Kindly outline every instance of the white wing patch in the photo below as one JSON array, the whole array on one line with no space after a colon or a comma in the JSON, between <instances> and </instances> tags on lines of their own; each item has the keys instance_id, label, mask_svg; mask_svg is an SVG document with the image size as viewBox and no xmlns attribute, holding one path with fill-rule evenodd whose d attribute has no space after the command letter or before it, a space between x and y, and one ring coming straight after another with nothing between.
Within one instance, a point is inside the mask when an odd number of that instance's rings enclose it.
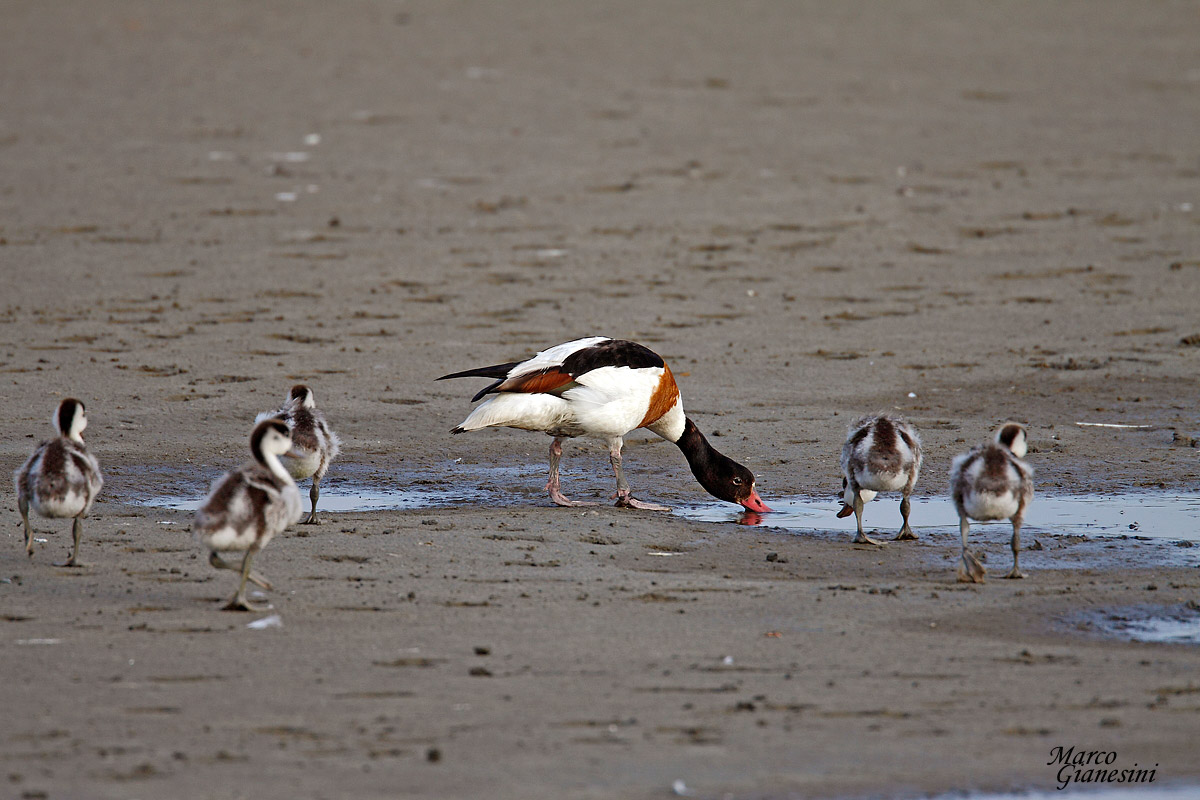
<instances>
[{"instance_id":1,"label":"white wing patch","mask_svg":"<svg viewBox=\"0 0 1200 800\"><path fill-rule=\"evenodd\" d=\"M566 358L578 351L609 340L609 337L590 337L560 344L539 352L533 357L519 364L510 371L507 377L511 378L549 368L560 366Z\"/></svg>"}]
</instances>

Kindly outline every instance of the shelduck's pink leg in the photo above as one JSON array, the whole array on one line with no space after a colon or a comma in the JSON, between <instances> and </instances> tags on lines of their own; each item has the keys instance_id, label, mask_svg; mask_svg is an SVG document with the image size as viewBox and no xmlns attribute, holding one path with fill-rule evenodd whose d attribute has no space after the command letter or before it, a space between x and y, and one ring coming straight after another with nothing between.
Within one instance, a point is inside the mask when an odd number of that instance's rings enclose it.
<instances>
[{"instance_id":1,"label":"shelduck's pink leg","mask_svg":"<svg viewBox=\"0 0 1200 800\"><path fill-rule=\"evenodd\" d=\"M574 501L567 498L561 491L559 473L559 464L562 454L562 437L555 437L549 449L550 469L548 482L546 488L552 501L560 506L569 507L587 506L596 504L582 501Z\"/></svg>"},{"instance_id":2,"label":"shelduck's pink leg","mask_svg":"<svg viewBox=\"0 0 1200 800\"><path fill-rule=\"evenodd\" d=\"M656 511L671 511L670 507L638 500L632 497L631 490L623 474L621 450L624 442L620 439L610 441L610 460L617 480L617 499L615 506L622 507Z\"/></svg>"}]
</instances>

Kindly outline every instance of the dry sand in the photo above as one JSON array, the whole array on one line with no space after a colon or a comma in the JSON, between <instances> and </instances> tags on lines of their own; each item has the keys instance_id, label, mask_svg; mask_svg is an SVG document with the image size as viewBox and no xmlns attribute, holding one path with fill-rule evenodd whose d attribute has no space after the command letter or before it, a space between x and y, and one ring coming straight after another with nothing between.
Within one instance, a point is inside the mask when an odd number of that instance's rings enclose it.
<instances>
[{"instance_id":1,"label":"dry sand","mask_svg":"<svg viewBox=\"0 0 1200 800\"><path fill-rule=\"evenodd\" d=\"M471 383L433 383L442 372L511 359L573 337L602 333L644 341L672 362L689 411L718 447L755 470L763 497L832 495L841 438L853 414L896 408L922 428L929 455L919 493L943 494L949 459L1008 417L1029 423L1040 492L1196 487L1198 452L1172 434L1195 435L1200 283L1200 10L1195 3L315 3L8 3L0 4L0 404L0 462L12 470L44 436L57 398L73 393L89 403L89 440L110 478L84 534L85 571L51 568L70 542L66 523L37 521L46 543L27 561L10 493L0 549L1 794L16 797L669 797L676 779L701 798L855 797L1056 785L1051 747L1117 750L1119 766L1157 764L1157 781L1197 781L1200 707L1195 648L1103 641L1071 624L1089 609L1200 600L1195 550L1045 537L1024 581L956 586L952 536L865 550L838 536L797 536L642 512L552 509L540 491L547 439L522 432L446 433L468 412ZM234 576L209 569L186 531L189 515L130 505L146 496L192 492L244 457L249 422L299 380L310 383L346 445L329 479L453 491L485 481L512 505L331 515L326 525L281 536L258 559L283 628L247 630L251 616L218 612ZM704 502L678 451L639 433L626 459L639 496L672 503ZM566 491L602 499L610 488L599 444L568 445ZM1144 432L1077 428L1077 420L1156 425ZM1008 544L994 533L981 543L1002 575ZM895 501L873 503L869 521L891 526Z\"/></svg>"}]
</instances>

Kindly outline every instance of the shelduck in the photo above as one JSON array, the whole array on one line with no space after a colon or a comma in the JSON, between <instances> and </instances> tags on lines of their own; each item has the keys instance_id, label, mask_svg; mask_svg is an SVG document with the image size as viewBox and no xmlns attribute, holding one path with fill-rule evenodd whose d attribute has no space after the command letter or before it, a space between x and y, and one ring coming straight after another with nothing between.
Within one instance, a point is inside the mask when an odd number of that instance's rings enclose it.
<instances>
[{"instance_id":1,"label":"shelduck","mask_svg":"<svg viewBox=\"0 0 1200 800\"><path fill-rule=\"evenodd\" d=\"M216 568L240 571L241 577L237 592L224 610L260 610L246 602L245 587L247 580L269 590L273 588L267 580L250 569L252 557L270 542L272 538L299 520L302 513L302 500L295 483L278 458L292 448L291 431L282 420L271 418L258 422L250 437L251 462L225 474L215 482L209 495L196 513L193 528L202 544L210 551L209 562ZM230 551L245 552L240 568L223 560L218 553Z\"/></svg>"},{"instance_id":2,"label":"shelduck","mask_svg":"<svg viewBox=\"0 0 1200 800\"><path fill-rule=\"evenodd\" d=\"M661 357L640 343L603 337L589 337L553 346L524 361L477 368L442 376L439 380L466 377L487 377L495 380L472 398L472 403L490 394L496 395L474 409L464 421L450 431L455 434L490 427L508 427L542 432L554 437L549 449L549 478L546 488L552 501L561 506L589 505L568 499L561 491L559 469L563 439L584 436L606 440L617 487L617 506L666 511L668 507L635 499L622 470L623 437L634 429L645 428L680 447L700 485L713 496L758 512L771 511L756 493L754 476L747 468L718 452L684 413L680 393L669 367Z\"/></svg>"},{"instance_id":3,"label":"shelduck","mask_svg":"<svg viewBox=\"0 0 1200 800\"><path fill-rule=\"evenodd\" d=\"M1025 577L1019 568L1020 530L1026 511L1033 496L1033 470L1023 459L1027 451L1027 434L1023 425L1009 421L999 429L993 442L978 446L954 459L950 473L950 486L952 498L959 516L962 547L958 576L960 582L983 582L986 570L968 547L969 519L980 521L1010 519L1012 526L1011 546L1014 565L1005 578L1016 579Z\"/></svg>"},{"instance_id":4,"label":"shelduck","mask_svg":"<svg viewBox=\"0 0 1200 800\"><path fill-rule=\"evenodd\" d=\"M910 496L918 478L923 458L920 438L914 426L899 417L881 414L861 417L851 427L843 446L841 457L843 477L842 507L837 515L840 519L854 512L857 522L857 534L853 542L877 545L885 544L865 535L862 520L864 504L872 500L878 492L899 491L903 494L900 505L903 525L894 540L913 540L918 538L909 524Z\"/></svg>"},{"instance_id":5,"label":"shelduck","mask_svg":"<svg viewBox=\"0 0 1200 800\"><path fill-rule=\"evenodd\" d=\"M317 512L319 493L319 483L340 451L340 439L328 424L323 413L316 408L314 394L307 385L294 385L278 411L260 413L256 418L256 423L273 417L281 419L290 427L292 440L292 452L284 456L282 463L293 479L297 481L312 477L312 483L309 494L311 505L310 515L302 524L320 524Z\"/></svg>"},{"instance_id":6,"label":"shelduck","mask_svg":"<svg viewBox=\"0 0 1200 800\"><path fill-rule=\"evenodd\" d=\"M73 518L73 550L69 559L54 566L81 567L88 566L78 560L82 531L82 518L86 516L103 485L103 479L97 459L89 453L81 436L88 423L83 402L73 397L60 401L52 421L59 434L57 438L41 443L14 476L19 510L23 521L26 553L32 558L34 539L28 516L29 508L46 518Z\"/></svg>"}]
</instances>

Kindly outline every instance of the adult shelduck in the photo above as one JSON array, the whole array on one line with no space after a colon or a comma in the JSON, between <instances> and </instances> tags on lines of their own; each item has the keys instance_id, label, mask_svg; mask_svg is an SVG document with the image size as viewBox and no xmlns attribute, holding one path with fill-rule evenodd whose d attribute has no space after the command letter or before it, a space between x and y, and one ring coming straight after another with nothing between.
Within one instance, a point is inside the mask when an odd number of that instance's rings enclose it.
<instances>
[{"instance_id":1,"label":"adult shelduck","mask_svg":"<svg viewBox=\"0 0 1200 800\"><path fill-rule=\"evenodd\" d=\"M54 566L81 567L88 566L78 560L82 531L82 518L87 515L104 482L97 459L87 451L81 434L88 424L83 401L68 397L59 403L53 421L60 436L39 444L27 461L13 475L18 498L18 508L23 521L27 555L32 557L34 540L28 516L30 507L42 516L49 518L74 518L72 530L74 543L71 558Z\"/></svg>"},{"instance_id":2,"label":"adult shelduck","mask_svg":"<svg viewBox=\"0 0 1200 800\"><path fill-rule=\"evenodd\" d=\"M836 515L840 518L855 513L857 522L857 534L853 542L879 545L884 544L865 535L862 520L864 505L882 491L901 491L902 495L900 506L902 526L895 540L910 540L918 538L909 525L910 495L918 478L922 460L920 437L912 425L898 417L882 414L864 416L853 424L844 443L841 456L843 479L842 507Z\"/></svg>"},{"instance_id":3,"label":"adult shelduck","mask_svg":"<svg viewBox=\"0 0 1200 800\"><path fill-rule=\"evenodd\" d=\"M1025 577L1019 569L1020 530L1026 510L1033 497L1033 470L1023 459L1027 451L1027 435L1023 426L1012 421L1000 427L993 442L978 446L954 459L950 474L951 495L960 519L962 550L958 576L959 582L983 582L986 570L968 548L969 518L979 521L1009 519L1012 525L1011 546L1014 566L1005 578L1016 579Z\"/></svg>"},{"instance_id":4,"label":"adult shelduck","mask_svg":"<svg viewBox=\"0 0 1200 800\"><path fill-rule=\"evenodd\" d=\"M237 592L224 610L259 610L245 601L245 585L247 580L269 590L272 584L250 569L252 557L275 536L299 520L302 513L302 500L294 481L278 459L292 448L291 432L282 420L271 418L257 423L250 437L251 462L227 473L215 482L209 495L196 513L193 529L203 545L210 550L209 562L216 568L240 571L241 577ZM240 568L222 560L218 552L244 551Z\"/></svg>"},{"instance_id":5,"label":"adult shelduck","mask_svg":"<svg viewBox=\"0 0 1200 800\"><path fill-rule=\"evenodd\" d=\"M680 447L701 487L714 496L758 512L770 511L756 492L754 475L746 468L715 450L684 411L678 387L669 367L661 357L640 343L603 337L590 337L554 346L526 360L458 372L438 378L483 377L496 379L472 398L472 403L491 393L496 396L477 407L452 433L456 434L488 427L509 427L542 432L554 437L549 451L550 469L546 488L554 503L563 506L588 505L565 498L560 488L559 469L563 439L584 435L607 441L612 465L617 482L617 506L669 511L667 507L634 499L622 469L623 437L634 429L645 428Z\"/></svg>"},{"instance_id":6,"label":"adult shelduck","mask_svg":"<svg viewBox=\"0 0 1200 800\"><path fill-rule=\"evenodd\" d=\"M328 424L324 415L315 405L313 390L304 385L294 385L281 408L276 411L260 413L256 418L256 423L272 417L282 419L291 430L292 450L283 457L282 464L295 481L313 477L309 494L311 505L310 515L302 524L321 524L317 514L317 504L319 496L319 483L340 451L340 439Z\"/></svg>"}]
</instances>

